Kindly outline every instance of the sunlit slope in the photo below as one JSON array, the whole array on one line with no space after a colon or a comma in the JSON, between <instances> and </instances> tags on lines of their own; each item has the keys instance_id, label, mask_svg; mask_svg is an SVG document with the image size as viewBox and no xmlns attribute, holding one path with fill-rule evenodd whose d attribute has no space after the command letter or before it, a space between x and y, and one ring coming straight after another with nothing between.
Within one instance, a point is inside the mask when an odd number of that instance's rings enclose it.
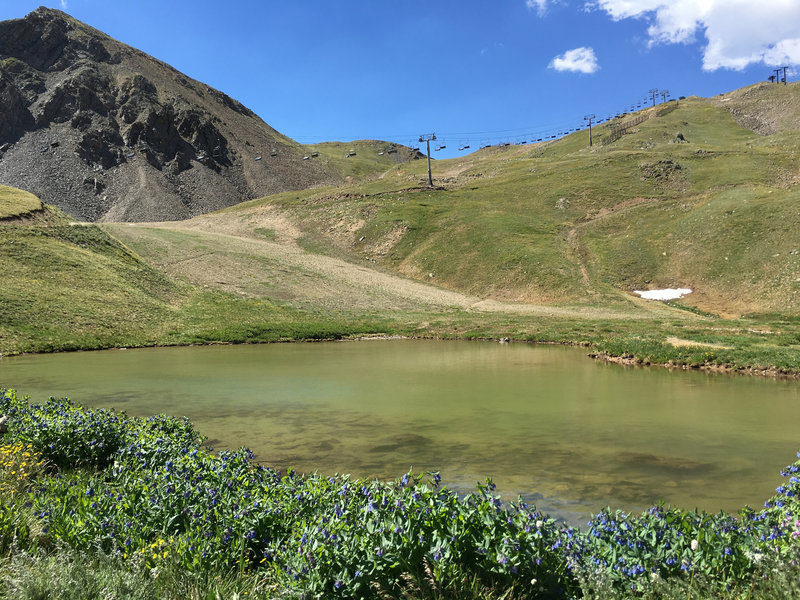
<instances>
[{"instance_id":1,"label":"sunlit slope","mask_svg":"<svg viewBox=\"0 0 800 600\"><path fill-rule=\"evenodd\" d=\"M331 171L339 173L345 181L369 179L380 176L389 168L421 157L418 151L405 146L377 140L358 140L351 142L327 142L313 145L305 146L306 151L305 160L321 162Z\"/></svg>"},{"instance_id":2,"label":"sunlit slope","mask_svg":"<svg viewBox=\"0 0 800 600\"><path fill-rule=\"evenodd\" d=\"M683 302L715 313L798 312L800 283L800 199L798 192L800 161L798 130L787 128L797 122L797 102L778 101L784 112L776 117L785 126L765 137L736 123L745 107L737 97L709 99L692 98L655 107L615 120L625 124L641 114L649 117L606 145L611 123L593 128L595 145L588 147L588 131L578 132L545 146L514 146L485 149L460 159L433 162L435 190L426 189L425 160L390 167L380 178L347 186L287 193L233 208L244 212L265 203L284 211L300 225L314 249L347 254L425 281L478 296L526 302L613 304L629 302L632 289L686 286L696 291ZM793 99L800 93L799 86L753 86L754 93L768 101L774 93ZM752 94L738 93L752 104Z\"/></svg>"},{"instance_id":3,"label":"sunlit slope","mask_svg":"<svg viewBox=\"0 0 800 600\"><path fill-rule=\"evenodd\" d=\"M0 185L0 219L7 219L29 214L37 211L41 211L43 207L41 200L34 195L19 189L7 186Z\"/></svg>"},{"instance_id":4,"label":"sunlit slope","mask_svg":"<svg viewBox=\"0 0 800 600\"><path fill-rule=\"evenodd\" d=\"M170 302L178 296L178 287L139 260L116 241L95 226L70 226L64 214L52 207L46 207L42 218L32 224L0 221L0 270L3 274L3 283L0 287L0 353L24 350L47 351L125 345L134 341L140 344L154 341L154 336L171 317Z\"/></svg>"},{"instance_id":5,"label":"sunlit slope","mask_svg":"<svg viewBox=\"0 0 800 600\"><path fill-rule=\"evenodd\" d=\"M357 319L346 321L329 316L325 318L280 306L265 299L252 301L232 295L205 290L177 281L150 266L127 247L96 225L72 224L67 216L57 208L43 204L34 196L9 188L0 190L0 207L7 216L0 219L0 355L22 352L41 352L131 346L165 345L210 342L275 341L281 339L325 338L374 331L376 325Z\"/></svg>"}]
</instances>

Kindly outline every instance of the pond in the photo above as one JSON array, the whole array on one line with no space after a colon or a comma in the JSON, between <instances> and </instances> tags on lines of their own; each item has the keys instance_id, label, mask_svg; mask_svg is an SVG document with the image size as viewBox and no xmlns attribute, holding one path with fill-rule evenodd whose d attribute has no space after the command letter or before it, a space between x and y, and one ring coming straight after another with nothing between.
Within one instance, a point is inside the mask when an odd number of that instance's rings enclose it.
<instances>
[{"instance_id":1,"label":"pond","mask_svg":"<svg viewBox=\"0 0 800 600\"><path fill-rule=\"evenodd\" d=\"M793 460L800 445L800 383L762 378L624 367L592 361L581 348L449 341L377 341L163 348L12 357L0 360L0 387L10 387L40 403L50 396L67 396L84 405L113 407L141 417L158 413L188 416L215 448L249 446L261 462L277 468L394 478L408 471L440 471L445 483L464 492L490 476L505 500L519 495L554 515L578 523L604 506L638 511L660 501L689 508L736 511L745 504L758 508L780 482L779 469Z\"/></svg>"}]
</instances>

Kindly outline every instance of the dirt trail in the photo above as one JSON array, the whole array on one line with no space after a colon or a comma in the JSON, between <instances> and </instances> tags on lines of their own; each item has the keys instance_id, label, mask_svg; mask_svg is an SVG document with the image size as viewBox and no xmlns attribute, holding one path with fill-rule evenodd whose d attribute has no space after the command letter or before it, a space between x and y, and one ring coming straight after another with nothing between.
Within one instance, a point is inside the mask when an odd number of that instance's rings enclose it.
<instances>
[{"instance_id":1,"label":"dirt trail","mask_svg":"<svg viewBox=\"0 0 800 600\"><path fill-rule=\"evenodd\" d=\"M562 307L504 302L462 294L335 258L306 251L297 243L302 233L292 222L270 207L259 207L244 213L203 215L187 221L106 225L114 234L148 261L171 275L205 287L235 293L248 297L276 298L306 308L320 307L335 310L367 311L372 310L462 310L482 312L603 319L650 318L666 309L654 304L650 310L632 305L629 311L588 307Z\"/></svg>"}]
</instances>

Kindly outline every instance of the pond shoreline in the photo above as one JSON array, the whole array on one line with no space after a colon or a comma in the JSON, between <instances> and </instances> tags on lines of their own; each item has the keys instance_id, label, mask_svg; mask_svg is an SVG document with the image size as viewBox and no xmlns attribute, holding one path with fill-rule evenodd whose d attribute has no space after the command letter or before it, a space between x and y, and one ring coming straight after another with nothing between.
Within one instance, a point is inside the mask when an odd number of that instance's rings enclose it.
<instances>
[{"instance_id":1,"label":"pond shoreline","mask_svg":"<svg viewBox=\"0 0 800 600\"><path fill-rule=\"evenodd\" d=\"M202 343L137 345L91 348L75 348L51 352L24 352L0 354L0 359L17 356L30 356L63 353L154 348L220 346L307 343L380 341L405 340L450 340L504 343L518 343L543 346L548 345L590 348L595 344L587 341L545 341L518 339L511 337L480 337L438 336L411 336L395 334L367 334L337 338L283 339L271 341L249 341L239 342L219 340ZM670 370L693 371L734 375L739 375L789 380L800 380L800 371L772 367L760 368L751 366L735 367L729 365L708 363L695 365L670 361L664 362L650 361L627 353L619 355L604 351L588 352L587 357L606 363L634 367L658 367Z\"/></svg>"},{"instance_id":2,"label":"pond shoreline","mask_svg":"<svg viewBox=\"0 0 800 600\"><path fill-rule=\"evenodd\" d=\"M704 364L696 365L683 364L672 362L657 363L626 355L615 355L604 352L588 353L589 358L612 364L635 367L659 367L671 370L692 371L701 371L712 373L761 377L768 377L777 379L800 380L800 372L773 368L739 367L734 367L727 365Z\"/></svg>"}]
</instances>

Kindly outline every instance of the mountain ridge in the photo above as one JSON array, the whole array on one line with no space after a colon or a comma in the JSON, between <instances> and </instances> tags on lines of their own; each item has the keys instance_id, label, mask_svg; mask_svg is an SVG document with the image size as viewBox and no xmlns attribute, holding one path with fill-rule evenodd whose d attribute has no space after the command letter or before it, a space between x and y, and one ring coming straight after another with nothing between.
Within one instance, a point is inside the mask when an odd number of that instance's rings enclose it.
<instances>
[{"instance_id":1,"label":"mountain ridge","mask_svg":"<svg viewBox=\"0 0 800 600\"><path fill-rule=\"evenodd\" d=\"M0 22L0 104L7 108L0 116L0 183L24 188L82 221L139 221L184 219L269 194L342 181L342 174L328 160L308 160L307 149L273 129L252 111L229 96L187 76L163 62L122 43L60 11L42 7L23 18Z\"/></svg>"}]
</instances>

